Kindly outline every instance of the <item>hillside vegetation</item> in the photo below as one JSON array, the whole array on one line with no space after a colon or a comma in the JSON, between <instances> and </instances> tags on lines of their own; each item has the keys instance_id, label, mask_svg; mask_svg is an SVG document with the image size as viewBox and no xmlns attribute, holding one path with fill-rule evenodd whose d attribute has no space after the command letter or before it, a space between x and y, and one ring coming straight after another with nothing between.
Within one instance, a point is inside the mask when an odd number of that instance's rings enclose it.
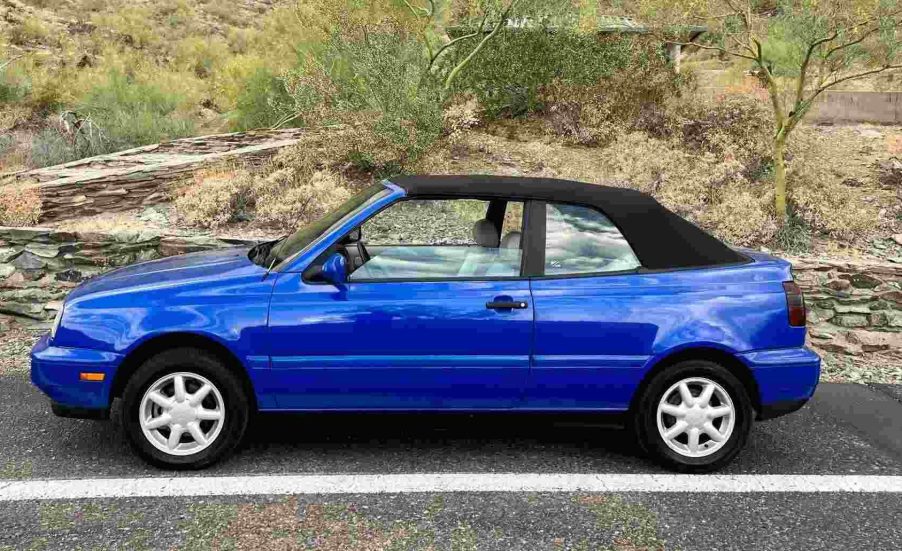
<instances>
[{"instance_id":1,"label":"hillside vegetation","mask_svg":"<svg viewBox=\"0 0 902 551\"><path fill-rule=\"evenodd\" d=\"M316 129L304 143L282 153L261 169L231 164L203 171L173 191L173 207L180 224L218 231L236 223L278 232L319 215L359 186L384 176L404 172L489 172L549 175L643 189L680 213L735 244L804 251L828 242L902 259L902 251L892 237L902 231L900 195L902 135L894 130L868 131L803 128L788 152L790 222L778 226L773 211L772 115L760 85L755 82L717 96L697 93L691 70L676 75L659 42L646 35L595 32L605 21L590 1L555 0L414 2L399 0L304 0L283 2L216 0L0 0L0 172L49 165L174 138L232 130L296 126ZM0 189L0 223L35 223L40 201L13 185ZM527 29L499 26L497 22L525 18L538 24Z\"/></svg>"}]
</instances>

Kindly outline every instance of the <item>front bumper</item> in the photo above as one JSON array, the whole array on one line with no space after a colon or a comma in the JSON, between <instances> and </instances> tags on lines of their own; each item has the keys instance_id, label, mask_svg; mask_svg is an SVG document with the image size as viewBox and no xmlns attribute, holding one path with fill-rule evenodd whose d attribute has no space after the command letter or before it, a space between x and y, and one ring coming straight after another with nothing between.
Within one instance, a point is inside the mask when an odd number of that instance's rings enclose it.
<instances>
[{"instance_id":1,"label":"front bumper","mask_svg":"<svg viewBox=\"0 0 902 551\"><path fill-rule=\"evenodd\" d=\"M750 369L758 387L760 402L759 418L766 419L786 414L801 408L813 395L819 380L821 368L821 361L818 355L806 347L758 351L738 355Z\"/></svg>"},{"instance_id":2,"label":"front bumper","mask_svg":"<svg viewBox=\"0 0 902 551\"><path fill-rule=\"evenodd\" d=\"M54 412L78 412L80 417L86 416L86 410L97 410L100 416L110 408L110 392L115 371L122 359L121 355L109 352L77 348L70 348L51 346L49 334L43 336L31 350L31 379L34 385L49 396L54 405ZM104 373L104 380L99 382L80 380L81 372Z\"/></svg>"}]
</instances>

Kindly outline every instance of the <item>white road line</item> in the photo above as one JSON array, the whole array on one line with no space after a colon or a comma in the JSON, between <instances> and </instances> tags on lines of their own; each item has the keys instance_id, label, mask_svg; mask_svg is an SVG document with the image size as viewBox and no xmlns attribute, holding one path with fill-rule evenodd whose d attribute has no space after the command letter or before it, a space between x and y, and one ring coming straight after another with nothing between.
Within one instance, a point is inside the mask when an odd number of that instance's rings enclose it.
<instances>
[{"instance_id":1,"label":"white road line","mask_svg":"<svg viewBox=\"0 0 902 551\"><path fill-rule=\"evenodd\" d=\"M116 478L13 481L0 486L0 502L31 500L59 500L97 498L289 495L300 494L372 494L471 492L640 492L683 493L771 493L779 492L828 493L862 492L871 493L902 493L902 476L788 475L719 475L535 474L482 474L472 473L438 474L418 473L383 475L272 475L250 476Z\"/></svg>"}]
</instances>

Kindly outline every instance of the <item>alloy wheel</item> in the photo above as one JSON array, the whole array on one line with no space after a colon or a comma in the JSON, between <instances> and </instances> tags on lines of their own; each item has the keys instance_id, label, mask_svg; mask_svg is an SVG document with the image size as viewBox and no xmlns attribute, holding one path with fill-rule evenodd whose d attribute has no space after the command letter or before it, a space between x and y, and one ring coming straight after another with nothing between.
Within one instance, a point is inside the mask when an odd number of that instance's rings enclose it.
<instances>
[{"instance_id":1,"label":"alloy wheel","mask_svg":"<svg viewBox=\"0 0 902 551\"><path fill-rule=\"evenodd\" d=\"M673 384L662 396L657 407L657 425L660 435L668 447L684 457L696 458L708 456L723 448L732 435L736 420L736 412L732 399L720 384L704 377L691 377Z\"/></svg>"},{"instance_id":2,"label":"alloy wheel","mask_svg":"<svg viewBox=\"0 0 902 551\"><path fill-rule=\"evenodd\" d=\"M186 372L178 372L165 375L149 386L140 403L139 410L139 422L144 435L151 444L164 453L177 456L186 456L198 453L211 446L220 434L225 420L225 408L221 393L211 381L197 374Z\"/></svg>"}]
</instances>

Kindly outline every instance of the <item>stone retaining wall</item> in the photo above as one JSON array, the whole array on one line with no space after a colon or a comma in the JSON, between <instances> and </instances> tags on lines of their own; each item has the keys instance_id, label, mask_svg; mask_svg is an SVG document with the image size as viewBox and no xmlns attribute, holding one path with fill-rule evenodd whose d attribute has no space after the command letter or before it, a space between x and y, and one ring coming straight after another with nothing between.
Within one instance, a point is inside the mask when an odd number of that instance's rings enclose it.
<instances>
[{"instance_id":1,"label":"stone retaining wall","mask_svg":"<svg viewBox=\"0 0 902 551\"><path fill-rule=\"evenodd\" d=\"M234 239L221 239L203 236L181 237L135 232L113 234L59 231L43 228L18 228L0 227L0 314L28 321L47 321L54 317L60 301L71 288L90 277L108 270L135 262L190 252L240 245L247 245L254 242Z\"/></svg>"},{"instance_id":2,"label":"stone retaining wall","mask_svg":"<svg viewBox=\"0 0 902 551\"><path fill-rule=\"evenodd\" d=\"M828 351L850 354L878 351L890 351L902 353L902 265L885 263L816 258L797 258L791 259L796 280L805 292L808 314L809 334L813 345Z\"/></svg>"},{"instance_id":3,"label":"stone retaining wall","mask_svg":"<svg viewBox=\"0 0 902 551\"><path fill-rule=\"evenodd\" d=\"M30 321L51 321L65 293L83 280L112 268L140 261L189 252L239 245L250 245L252 241L201 236L179 237L137 232L112 234L56 231L51 229L0 227L0 314ZM902 265L886 263L849 261L817 258L791 258L796 280L805 291L809 314L811 343L825 350L850 354L881 350L902 350Z\"/></svg>"},{"instance_id":4,"label":"stone retaining wall","mask_svg":"<svg viewBox=\"0 0 902 551\"><path fill-rule=\"evenodd\" d=\"M282 149L297 143L306 132L300 129L245 132L187 138L79 160L64 164L6 175L14 181L27 182L38 190L42 203L41 223L94 215L103 212L128 210L168 201L169 184L186 178L203 167L227 161L238 161L246 165L258 165Z\"/></svg>"}]
</instances>

